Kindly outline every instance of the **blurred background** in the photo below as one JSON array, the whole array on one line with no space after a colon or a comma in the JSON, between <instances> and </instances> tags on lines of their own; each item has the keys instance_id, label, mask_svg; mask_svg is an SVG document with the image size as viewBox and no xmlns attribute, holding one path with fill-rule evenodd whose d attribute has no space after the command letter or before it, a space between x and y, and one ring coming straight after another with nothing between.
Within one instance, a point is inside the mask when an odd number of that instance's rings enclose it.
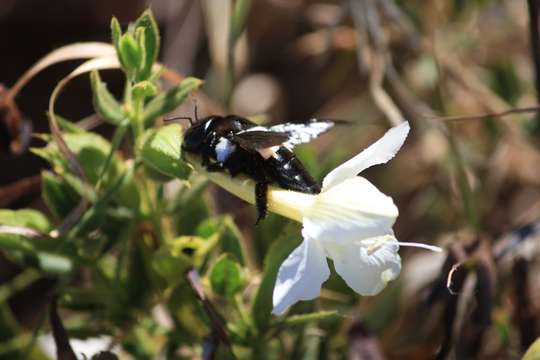
<instances>
[{"instance_id":1,"label":"blurred background","mask_svg":"<svg viewBox=\"0 0 540 360\"><path fill-rule=\"evenodd\" d=\"M404 260L402 276L377 297L361 299L338 291L345 285L335 278L323 297L354 304L344 321L334 326L319 353L332 354L329 358L371 359L390 358L490 358L518 358L539 335L540 296L538 231L540 227L540 118L536 111L504 113L511 109L537 106L540 62L537 0L356 0L346 1L252 0L246 27L232 57L227 54L229 3L221 0L75 1L3 0L0 4L0 81L7 89L39 58L62 45L83 41L110 41L109 22L114 14L124 26L150 5L163 35L160 61L181 74L204 78L203 95L196 97L173 114L192 117L195 102L201 116L211 113L235 113L268 123L299 122L315 117L347 120L353 123L299 149L299 156L318 179L341 161L363 149L387 129L406 118L414 128L404 148L389 165L368 170L365 175L386 194L393 196L401 212L395 230L400 241L417 241L446 247L443 255L408 249L401 250ZM0 124L0 207L45 209L40 199L40 170L47 165L27 151L31 132L48 132L46 112L49 96L56 83L73 68L73 61L52 66L31 81L15 99L24 120L18 122L5 115ZM35 294L46 294L54 280L39 280L9 299L14 312L23 325L31 329L41 316L46 299ZM57 105L57 112L74 120L93 115L89 80L83 76L67 86ZM243 233L256 241L266 227L253 230L253 210L214 188L214 212L231 212ZM0 265L0 282L10 281L20 270L4 258ZM124 80L113 71L102 75L114 93L121 94ZM112 129L100 124L97 131L109 136ZM262 242L257 251L263 255L268 243Z\"/></svg>"}]
</instances>

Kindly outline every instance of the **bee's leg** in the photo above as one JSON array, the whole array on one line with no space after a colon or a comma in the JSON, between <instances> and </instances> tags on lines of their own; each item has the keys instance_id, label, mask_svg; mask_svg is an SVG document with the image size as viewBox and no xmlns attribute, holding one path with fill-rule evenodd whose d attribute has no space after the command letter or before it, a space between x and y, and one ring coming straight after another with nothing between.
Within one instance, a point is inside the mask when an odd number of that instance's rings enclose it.
<instances>
[{"instance_id":1,"label":"bee's leg","mask_svg":"<svg viewBox=\"0 0 540 360\"><path fill-rule=\"evenodd\" d=\"M210 162L209 156L203 153L202 155L201 153L202 160L201 165L206 168L209 166Z\"/></svg>"},{"instance_id":2,"label":"bee's leg","mask_svg":"<svg viewBox=\"0 0 540 360\"><path fill-rule=\"evenodd\" d=\"M221 162L214 162L216 163L208 164L206 166L206 170L209 172L220 172L224 171L224 164Z\"/></svg>"},{"instance_id":3,"label":"bee's leg","mask_svg":"<svg viewBox=\"0 0 540 360\"><path fill-rule=\"evenodd\" d=\"M255 186L255 200L258 213L258 216L256 221L256 225L263 219L267 216L267 204L268 182L257 182Z\"/></svg>"}]
</instances>

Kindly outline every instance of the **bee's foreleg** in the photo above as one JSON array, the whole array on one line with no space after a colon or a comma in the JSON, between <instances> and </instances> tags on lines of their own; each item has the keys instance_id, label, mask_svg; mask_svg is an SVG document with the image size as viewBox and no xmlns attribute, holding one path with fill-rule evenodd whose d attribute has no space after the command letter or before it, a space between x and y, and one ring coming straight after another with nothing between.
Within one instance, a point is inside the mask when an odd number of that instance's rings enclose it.
<instances>
[{"instance_id":1,"label":"bee's foreleg","mask_svg":"<svg viewBox=\"0 0 540 360\"><path fill-rule=\"evenodd\" d=\"M267 216L267 204L268 182L257 182L255 186L255 201L258 213L258 216L256 221L256 225L263 219Z\"/></svg>"}]
</instances>

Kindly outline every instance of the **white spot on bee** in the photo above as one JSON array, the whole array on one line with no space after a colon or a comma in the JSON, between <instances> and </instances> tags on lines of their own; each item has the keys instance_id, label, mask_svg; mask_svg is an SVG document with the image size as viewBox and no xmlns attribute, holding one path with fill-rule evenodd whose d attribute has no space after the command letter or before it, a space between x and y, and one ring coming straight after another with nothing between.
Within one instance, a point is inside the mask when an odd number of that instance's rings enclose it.
<instances>
[{"instance_id":1,"label":"white spot on bee","mask_svg":"<svg viewBox=\"0 0 540 360\"><path fill-rule=\"evenodd\" d=\"M225 138L222 137L216 145L215 149L216 155L216 159L218 162L222 162L226 161L229 157L236 149L236 145L231 142Z\"/></svg>"},{"instance_id":2,"label":"white spot on bee","mask_svg":"<svg viewBox=\"0 0 540 360\"><path fill-rule=\"evenodd\" d=\"M302 180L302 177L298 174L294 176L295 180L299 181Z\"/></svg>"},{"instance_id":3,"label":"white spot on bee","mask_svg":"<svg viewBox=\"0 0 540 360\"><path fill-rule=\"evenodd\" d=\"M265 127L261 126L256 126L249 128L240 132L240 133L242 132L259 131L269 131L269 129Z\"/></svg>"},{"instance_id":4,"label":"white spot on bee","mask_svg":"<svg viewBox=\"0 0 540 360\"><path fill-rule=\"evenodd\" d=\"M282 167L286 170L290 170L291 168L291 166L289 162L288 162Z\"/></svg>"},{"instance_id":5,"label":"white spot on bee","mask_svg":"<svg viewBox=\"0 0 540 360\"><path fill-rule=\"evenodd\" d=\"M204 131L206 132L213 121L213 119L211 119L207 121L204 125Z\"/></svg>"},{"instance_id":6,"label":"white spot on bee","mask_svg":"<svg viewBox=\"0 0 540 360\"><path fill-rule=\"evenodd\" d=\"M261 156L265 159L267 159L271 157L276 157L276 152L279 148L281 146L273 146L271 147L260 149L257 150Z\"/></svg>"}]
</instances>

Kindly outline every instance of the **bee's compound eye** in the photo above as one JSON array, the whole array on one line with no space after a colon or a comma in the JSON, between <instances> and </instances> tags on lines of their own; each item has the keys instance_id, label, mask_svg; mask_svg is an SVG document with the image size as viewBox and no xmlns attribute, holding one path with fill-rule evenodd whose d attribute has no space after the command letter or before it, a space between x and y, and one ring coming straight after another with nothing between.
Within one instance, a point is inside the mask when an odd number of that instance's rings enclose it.
<instances>
[{"instance_id":1,"label":"bee's compound eye","mask_svg":"<svg viewBox=\"0 0 540 360\"><path fill-rule=\"evenodd\" d=\"M187 129L184 136L183 146L185 150L192 151L197 151L203 144L205 137L205 132L201 125L197 126L193 126Z\"/></svg>"}]
</instances>

